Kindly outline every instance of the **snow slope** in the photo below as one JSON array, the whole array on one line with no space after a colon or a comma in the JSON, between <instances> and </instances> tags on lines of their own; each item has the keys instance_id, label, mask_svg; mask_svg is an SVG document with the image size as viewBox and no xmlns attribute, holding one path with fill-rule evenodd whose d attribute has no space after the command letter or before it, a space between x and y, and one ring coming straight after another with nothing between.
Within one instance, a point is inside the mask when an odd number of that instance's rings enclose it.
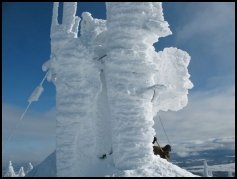
<instances>
[{"instance_id":1,"label":"snow slope","mask_svg":"<svg viewBox=\"0 0 237 179\"><path fill-rule=\"evenodd\" d=\"M156 156L152 157L148 162L147 160L147 165L143 168L139 168L132 170L119 170L114 167L112 159L112 154L105 159L98 159L96 156L91 166L84 171L84 175L82 176L94 176L101 177L105 176L110 177L130 177L134 176L136 177L140 176L155 177L167 176L172 177L184 177L182 176L189 177L193 177L197 176L189 172L173 164L166 161L166 160ZM48 157L40 164L34 168L31 172L26 175L30 177L48 176L52 177L53 176L57 176L56 173L56 157L55 152ZM79 164L77 167L80 168Z\"/></svg>"},{"instance_id":2,"label":"snow slope","mask_svg":"<svg viewBox=\"0 0 237 179\"><path fill-rule=\"evenodd\" d=\"M33 177L38 176L47 177L51 177L56 176L56 152L54 152L51 154L43 161L38 165L31 170L26 176L27 177Z\"/></svg>"}]
</instances>

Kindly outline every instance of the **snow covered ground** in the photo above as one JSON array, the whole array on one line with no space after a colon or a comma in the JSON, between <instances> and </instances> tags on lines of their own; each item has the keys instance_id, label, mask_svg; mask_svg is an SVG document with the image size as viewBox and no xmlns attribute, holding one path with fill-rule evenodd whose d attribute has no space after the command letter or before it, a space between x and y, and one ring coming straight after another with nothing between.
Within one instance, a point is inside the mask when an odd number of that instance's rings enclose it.
<instances>
[{"instance_id":1,"label":"snow covered ground","mask_svg":"<svg viewBox=\"0 0 237 179\"><path fill-rule=\"evenodd\" d=\"M193 177L197 176L179 167L168 162L164 159L154 156L150 161L146 161L146 166L133 170L120 170L116 169L113 163L112 159L113 155L109 155L107 158L103 159L99 159L95 157L93 162L92 165L83 171L83 176L97 176L97 177L101 176L114 177L118 176L119 177L130 177L134 176L139 177L137 176L158 177L164 176L177 177L186 177L191 176L189 177ZM38 176L56 176L56 161L55 156L56 158L55 152L48 157L40 164L33 169L27 176L37 177ZM79 164L78 166L77 165L78 169L80 168Z\"/></svg>"},{"instance_id":2,"label":"snow covered ground","mask_svg":"<svg viewBox=\"0 0 237 179\"><path fill-rule=\"evenodd\" d=\"M233 151L235 150L227 151L224 150L220 152L220 149L215 150L217 151L213 150L208 152L206 151L200 152L198 156L194 157L194 156L182 158L177 158L176 154L172 154L172 163L181 167L190 172L194 173L198 175L203 176L203 158L207 158L208 170L212 171L214 177L224 177L228 176L228 171L235 175L235 168L234 157L230 154L235 152ZM34 170L27 174L27 176L55 176L56 172L55 152L46 159L38 165L36 163L34 166ZM91 174L101 176L105 175L109 176L113 176L113 172L117 170L112 166L111 155L106 159L97 161L98 167L95 166L91 172ZM12 164L17 175L22 165L27 173L28 164L26 163L17 164L14 160ZM6 175L7 171L7 166L3 166L2 176ZM221 159L223 160L218 160L218 155ZM133 171L128 171L126 172L130 173ZM121 170L119 174L122 174ZM107 169L107 174L105 173Z\"/></svg>"}]
</instances>

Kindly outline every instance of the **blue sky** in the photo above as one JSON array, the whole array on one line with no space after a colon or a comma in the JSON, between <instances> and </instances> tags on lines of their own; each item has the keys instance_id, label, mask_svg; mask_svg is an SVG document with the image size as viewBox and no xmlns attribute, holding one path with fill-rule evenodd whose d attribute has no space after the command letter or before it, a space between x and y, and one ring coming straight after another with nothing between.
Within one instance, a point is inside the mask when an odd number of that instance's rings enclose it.
<instances>
[{"instance_id":1,"label":"blue sky","mask_svg":"<svg viewBox=\"0 0 237 179\"><path fill-rule=\"evenodd\" d=\"M23 107L27 105L27 99L33 90L40 82L44 75L41 69L42 64L50 58L50 31L52 11L52 3L10 3L3 3L3 28L2 26L3 46L2 72L3 76L2 78L3 84L3 103L12 104ZM32 105L32 109L39 111L45 111L55 106L55 90L53 84L45 84L45 92L42 96L40 103ZM84 11L88 11L99 18L105 18L105 3L81 3L77 13L79 15Z\"/></svg>"},{"instance_id":2,"label":"blue sky","mask_svg":"<svg viewBox=\"0 0 237 179\"><path fill-rule=\"evenodd\" d=\"M189 94L189 104L185 109L175 113L170 112L162 114L165 119L170 118L166 124L171 136L176 134L172 134L174 124L178 122L179 127L175 131L180 132L180 138L176 137L175 141L193 140L209 138L217 138L234 136L234 113L235 79L234 75L235 71L235 12L234 3L172 3L167 2L163 4L164 18L170 24L170 28L173 34L167 37L159 39L159 42L155 44L156 50L161 50L165 47L174 46L186 51L191 55L191 61L188 68L194 87ZM49 59L50 55L50 30L52 11L52 3L30 3L3 3L2 14L2 92L3 115L5 127L6 135L27 105L27 99L44 76L41 68L43 63ZM24 154L31 147L38 159L43 156L46 156L54 147L52 130L54 125L55 113L55 89L52 83L45 82L44 85L45 90L37 103L33 103L22 125L16 133L15 141L12 141L8 148L10 150L15 151L19 143L29 145L24 149L18 149ZM78 4L77 15L80 16L82 12L87 11L91 13L93 17L106 19L105 4L101 2L95 3L90 3L82 2ZM194 122L203 123L191 136L181 129L189 129L193 127ZM215 124L216 130L210 130L210 126ZM34 129L37 125L38 132ZM193 121L188 119L192 117ZM20 158L18 155L14 158Z\"/></svg>"}]
</instances>

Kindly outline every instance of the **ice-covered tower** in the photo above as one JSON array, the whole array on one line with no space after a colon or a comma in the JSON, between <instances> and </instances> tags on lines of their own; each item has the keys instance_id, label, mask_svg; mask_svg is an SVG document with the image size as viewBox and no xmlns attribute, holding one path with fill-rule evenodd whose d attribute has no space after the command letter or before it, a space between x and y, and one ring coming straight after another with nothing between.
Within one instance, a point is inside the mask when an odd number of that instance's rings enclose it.
<instances>
[{"instance_id":1,"label":"ice-covered tower","mask_svg":"<svg viewBox=\"0 0 237 179\"><path fill-rule=\"evenodd\" d=\"M187 90L192 87L186 68L190 58L186 52L173 48L166 49L162 52L156 53L152 43L157 42L159 37L164 37L171 34L168 24L164 19L162 10L162 6L160 2L106 2L107 14L107 54L108 58L105 63L105 72L110 110L111 114L112 126L113 155L115 166L120 169L131 169L138 168L142 166L153 157L152 145L151 143L155 132L152 127L154 123L153 118L159 110L176 110L180 109L186 105L187 94ZM175 100L176 107L170 105L171 99ZM163 99L161 93L165 95Z\"/></svg>"},{"instance_id":2,"label":"ice-covered tower","mask_svg":"<svg viewBox=\"0 0 237 179\"><path fill-rule=\"evenodd\" d=\"M106 3L107 13L107 21L93 18L89 12L82 13L82 21L76 16L77 2L63 3L63 17L62 24L58 24L58 9L59 3L54 3L51 31L51 57L43 66L44 71L48 70L46 78L56 85L56 106L57 110L56 129L56 167L58 176L87 176L91 166L97 161L96 156L110 153L112 148L115 167L122 170L139 168L146 165L151 159L157 160L153 154L151 141L156 132L152 127L154 123L153 118L159 110L179 110L187 104L188 89L192 88L187 68L190 58L187 53L175 48L167 48L157 53L152 43L157 42L159 37L163 37L172 34L163 16L161 3L157 2L120 2ZM78 36L78 29L80 21L80 36Z\"/></svg>"},{"instance_id":3,"label":"ice-covered tower","mask_svg":"<svg viewBox=\"0 0 237 179\"><path fill-rule=\"evenodd\" d=\"M95 102L101 87L100 80L100 72L93 60L93 55L83 42L82 38L78 38L78 29L80 18L75 16L77 8L77 3L68 2L64 2L63 7L63 17L62 24L58 24L58 9L59 3L54 3L52 24L51 29L51 59L43 65L43 70L49 70L47 79L53 81L56 87L56 108L57 112L56 117L56 158L57 176L83 176L83 170L91 165L91 154L94 153L94 146L95 142L94 127ZM86 167L77 168L77 165Z\"/></svg>"}]
</instances>

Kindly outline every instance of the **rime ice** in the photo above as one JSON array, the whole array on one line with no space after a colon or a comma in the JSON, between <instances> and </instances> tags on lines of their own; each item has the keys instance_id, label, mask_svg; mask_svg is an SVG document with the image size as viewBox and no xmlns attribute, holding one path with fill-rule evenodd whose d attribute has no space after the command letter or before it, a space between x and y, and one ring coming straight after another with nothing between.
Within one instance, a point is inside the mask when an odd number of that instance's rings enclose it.
<instances>
[{"instance_id":1,"label":"rime ice","mask_svg":"<svg viewBox=\"0 0 237 179\"><path fill-rule=\"evenodd\" d=\"M58 3L54 3L51 31L51 58L43 66L44 71L48 70L47 79L55 84L56 88L57 125L56 138L56 158L57 176L93 176L90 171L100 166L108 166L100 169L106 174L106 170L111 171L106 175L125 176L192 176L192 174L177 167L152 154L152 139L155 134L153 117L161 110L165 111L170 110L178 111L187 105L187 98L188 90L193 86L189 78L190 76L187 69L190 59L188 53L176 48L166 48L162 51L156 52L153 44L161 38L171 34L168 23L164 20L161 2L106 2L107 20L93 18L91 14L87 12L82 13L82 18L76 16L77 3L65 2L63 9L63 23L58 25ZM107 164L102 164L98 156L107 155Z\"/></svg>"}]
</instances>

